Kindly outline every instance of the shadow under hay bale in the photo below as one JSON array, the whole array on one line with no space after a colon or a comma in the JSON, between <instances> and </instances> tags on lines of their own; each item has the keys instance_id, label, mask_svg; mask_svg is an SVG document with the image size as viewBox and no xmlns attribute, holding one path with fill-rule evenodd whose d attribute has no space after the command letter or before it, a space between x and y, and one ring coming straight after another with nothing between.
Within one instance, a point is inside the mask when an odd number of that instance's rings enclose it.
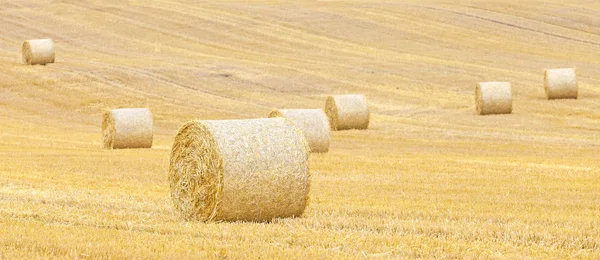
<instances>
[{"instance_id":1,"label":"shadow under hay bale","mask_svg":"<svg viewBox=\"0 0 600 260\"><path fill-rule=\"evenodd\" d=\"M476 113L479 115L504 114L508 114L512 113L512 94L510 82L481 82L476 85L475 92Z\"/></svg>"},{"instance_id":2,"label":"shadow under hay bale","mask_svg":"<svg viewBox=\"0 0 600 260\"><path fill-rule=\"evenodd\" d=\"M329 96L326 101L325 112L328 117L331 129L336 130L359 129L367 129L369 124L370 114L367 101L364 95L338 95L336 96Z\"/></svg>"},{"instance_id":3,"label":"shadow under hay bale","mask_svg":"<svg viewBox=\"0 0 600 260\"><path fill-rule=\"evenodd\" d=\"M549 100L554 99L578 99L578 84L576 76L576 71L572 68L564 68L562 69L551 69L545 70L544 81L544 87L547 99Z\"/></svg>"},{"instance_id":4,"label":"shadow under hay bale","mask_svg":"<svg viewBox=\"0 0 600 260\"><path fill-rule=\"evenodd\" d=\"M26 40L22 45L22 55L24 63L30 65L34 65L38 64L43 65L55 62L55 54L54 41L51 39L38 39L36 40Z\"/></svg>"},{"instance_id":5,"label":"shadow under hay bale","mask_svg":"<svg viewBox=\"0 0 600 260\"><path fill-rule=\"evenodd\" d=\"M280 109L278 110L273 110L269 115L270 118L279 117L283 117L289 120L302 131L303 135L309 146L311 152L320 153L328 152L330 144L330 127L326 114L320 109Z\"/></svg>"},{"instance_id":6,"label":"shadow under hay bale","mask_svg":"<svg viewBox=\"0 0 600 260\"><path fill-rule=\"evenodd\" d=\"M308 146L299 129L285 118L264 118L248 120L192 121L182 126L175 137L170 159L169 174L171 197L176 209L184 219L206 221L215 220L234 221L238 220L253 221L268 221L274 218L300 216L304 211L307 204L310 185L310 173L308 165Z\"/></svg>"},{"instance_id":7,"label":"shadow under hay bale","mask_svg":"<svg viewBox=\"0 0 600 260\"><path fill-rule=\"evenodd\" d=\"M114 109L109 111L105 111L102 118L102 128L104 148L111 149L136 148L151 148L153 141L153 125L152 116L148 108L123 108L121 109Z\"/></svg>"}]
</instances>

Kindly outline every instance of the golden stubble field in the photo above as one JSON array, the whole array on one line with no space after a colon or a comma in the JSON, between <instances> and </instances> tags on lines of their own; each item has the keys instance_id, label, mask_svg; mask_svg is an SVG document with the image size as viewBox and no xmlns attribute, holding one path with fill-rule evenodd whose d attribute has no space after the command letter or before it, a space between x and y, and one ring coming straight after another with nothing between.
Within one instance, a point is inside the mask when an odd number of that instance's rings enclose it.
<instances>
[{"instance_id":1,"label":"golden stubble field","mask_svg":"<svg viewBox=\"0 0 600 260\"><path fill-rule=\"evenodd\" d=\"M477 1L157 1L26 0L0 2L0 258L371 258L600 258L600 4L596 1L523 1L501 0ZM181 221L170 202L167 172L171 143L178 128L190 119L264 118L273 108L322 108L327 94L364 93L370 102L372 123L369 130L332 132L331 151L311 156L312 183L310 205L302 218L275 220L271 223L197 223ZM150 107L155 119L155 138L152 150L102 150L100 124L102 110L120 107ZM511 81L513 89L513 115L474 116L473 90L478 81ZM577 67L580 100L544 100L543 73L544 68ZM24 39L54 38L57 50L57 63L46 66L26 66L21 63L20 46Z\"/></svg>"}]
</instances>

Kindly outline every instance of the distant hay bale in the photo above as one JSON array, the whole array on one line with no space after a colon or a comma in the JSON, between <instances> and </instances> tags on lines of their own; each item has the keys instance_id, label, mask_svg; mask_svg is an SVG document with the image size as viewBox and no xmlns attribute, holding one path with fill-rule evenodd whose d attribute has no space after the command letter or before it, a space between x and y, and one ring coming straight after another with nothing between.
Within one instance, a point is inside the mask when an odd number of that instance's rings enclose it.
<instances>
[{"instance_id":1,"label":"distant hay bale","mask_svg":"<svg viewBox=\"0 0 600 260\"><path fill-rule=\"evenodd\" d=\"M331 129L335 130L358 129L367 129L369 124L370 116L369 108L365 96L361 95L339 95L335 96L329 96L326 101L325 112L328 117Z\"/></svg>"},{"instance_id":2,"label":"distant hay bale","mask_svg":"<svg viewBox=\"0 0 600 260\"><path fill-rule=\"evenodd\" d=\"M54 63L55 59L55 55L54 42L52 39L39 39L35 40L26 40L22 45L22 53L24 64L33 65L39 64L44 65L48 63Z\"/></svg>"},{"instance_id":3,"label":"distant hay bale","mask_svg":"<svg viewBox=\"0 0 600 260\"><path fill-rule=\"evenodd\" d=\"M544 85L546 96L548 100L555 99L578 99L578 86L575 69L571 68L564 68L562 69L551 69L545 70Z\"/></svg>"},{"instance_id":4,"label":"distant hay bale","mask_svg":"<svg viewBox=\"0 0 600 260\"><path fill-rule=\"evenodd\" d=\"M277 110L273 110L269 115L270 118L277 117L283 117L289 120L297 127L301 130L310 148L311 152L321 153L328 152L330 144L330 132L328 119L323 110L319 109L281 109Z\"/></svg>"},{"instance_id":5,"label":"distant hay bale","mask_svg":"<svg viewBox=\"0 0 600 260\"><path fill-rule=\"evenodd\" d=\"M146 108L124 108L122 109L115 109L104 112L102 120L102 127L104 147L108 149L139 148L151 148L153 140L153 124L151 112Z\"/></svg>"},{"instance_id":6,"label":"distant hay bale","mask_svg":"<svg viewBox=\"0 0 600 260\"><path fill-rule=\"evenodd\" d=\"M191 121L182 126L176 135L172 149L169 170L169 177L171 196L176 209L184 219L206 221L214 220L235 221L239 220L252 221L268 221L274 218L301 216L307 204L310 182L310 174L308 166L308 146L299 129L285 118L264 118L263 119L206 121Z\"/></svg>"},{"instance_id":7,"label":"distant hay bale","mask_svg":"<svg viewBox=\"0 0 600 260\"><path fill-rule=\"evenodd\" d=\"M475 91L476 112L480 115L501 114L508 114L512 113L512 97L511 86L509 82L482 82L477 84Z\"/></svg>"}]
</instances>

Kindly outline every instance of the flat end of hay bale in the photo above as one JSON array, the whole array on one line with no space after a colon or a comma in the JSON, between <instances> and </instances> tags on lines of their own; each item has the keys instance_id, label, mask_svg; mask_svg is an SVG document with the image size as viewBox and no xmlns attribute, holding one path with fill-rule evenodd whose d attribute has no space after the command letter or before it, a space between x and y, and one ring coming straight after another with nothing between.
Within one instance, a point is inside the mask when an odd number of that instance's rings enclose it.
<instances>
[{"instance_id":1,"label":"flat end of hay bale","mask_svg":"<svg viewBox=\"0 0 600 260\"><path fill-rule=\"evenodd\" d=\"M285 117L281 112L281 111L277 109L273 109L268 115L269 118L284 117Z\"/></svg>"},{"instance_id":2,"label":"flat end of hay bale","mask_svg":"<svg viewBox=\"0 0 600 260\"><path fill-rule=\"evenodd\" d=\"M573 68L562 68L560 69L549 69L545 70L544 77L544 87L547 99L549 100L556 99L578 99L578 84L576 74L576 70Z\"/></svg>"},{"instance_id":3,"label":"flat end of hay bale","mask_svg":"<svg viewBox=\"0 0 600 260\"><path fill-rule=\"evenodd\" d=\"M23 62L27 65L32 65L32 58L31 47L28 40L22 43L22 54Z\"/></svg>"},{"instance_id":4,"label":"flat end of hay bale","mask_svg":"<svg viewBox=\"0 0 600 260\"><path fill-rule=\"evenodd\" d=\"M333 130L337 130L338 120L338 116L337 105L336 107L334 96L328 96L326 100L325 108L324 110L328 118L329 124L331 129Z\"/></svg>"},{"instance_id":5,"label":"flat end of hay bale","mask_svg":"<svg viewBox=\"0 0 600 260\"><path fill-rule=\"evenodd\" d=\"M114 120L112 113L110 110L105 110L102 116L102 129L103 147L106 149L113 149L115 131Z\"/></svg>"},{"instance_id":6,"label":"flat end of hay bale","mask_svg":"<svg viewBox=\"0 0 600 260\"><path fill-rule=\"evenodd\" d=\"M512 113L512 92L510 82L479 82L475 88L475 110L478 115L507 114Z\"/></svg>"},{"instance_id":7,"label":"flat end of hay bale","mask_svg":"<svg viewBox=\"0 0 600 260\"><path fill-rule=\"evenodd\" d=\"M219 202L222 197L223 187L223 163L216 143L212 135L205 125L198 121L192 121L183 125L178 132L175 138L171 153L169 172L169 178L171 197L176 209L186 221L209 221L216 217L219 206Z\"/></svg>"}]
</instances>

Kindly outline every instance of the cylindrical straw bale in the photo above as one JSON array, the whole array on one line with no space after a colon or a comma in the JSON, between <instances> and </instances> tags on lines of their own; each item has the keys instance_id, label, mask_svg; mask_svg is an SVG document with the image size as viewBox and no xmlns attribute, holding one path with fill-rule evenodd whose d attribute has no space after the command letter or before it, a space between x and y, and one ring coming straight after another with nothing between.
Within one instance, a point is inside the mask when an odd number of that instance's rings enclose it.
<instances>
[{"instance_id":1,"label":"cylindrical straw bale","mask_svg":"<svg viewBox=\"0 0 600 260\"><path fill-rule=\"evenodd\" d=\"M38 39L36 40L26 40L22 45L22 54L24 63L30 65L35 65L37 64L44 65L48 63L54 63L55 59L55 55L54 42L52 39Z\"/></svg>"},{"instance_id":2,"label":"cylindrical straw bale","mask_svg":"<svg viewBox=\"0 0 600 260\"><path fill-rule=\"evenodd\" d=\"M325 112L328 117L331 129L335 130L358 129L367 129L369 124L370 114L368 104L364 95L338 95L336 96L329 96L326 101Z\"/></svg>"},{"instance_id":3,"label":"cylindrical straw bale","mask_svg":"<svg viewBox=\"0 0 600 260\"><path fill-rule=\"evenodd\" d=\"M328 119L323 110L319 109L281 109L277 110L273 110L269 115L270 118L277 117L283 117L289 120L302 131L303 135L309 146L311 152L321 153L328 152L330 143L330 132Z\"/></svg>"},{"instance_id":4,"label":"cylindrical straw bale","mask_svg":"<svg viewBox=\"0 0 600 260\"><path fill-rule=\"evenodd\" d=\"M308 146L302 135L301 131L285 118L265 118L247 120L191 121L182 126L175 137L170 159L169 177L171 196L176 209L184 219L206 221L214 220L233 221L268 221L274 218L301 216L307 204L310 182L310 174L308 164Z\"/></svg>"},{"instance_id":5,"label":"cylindrical straw bale","mask_svg":"<svg viewBox=\"0 0 600 260\"><path fill-rule=\"evenodd\" d=\"M563 68L561 69L551 69L545 70L544 85L546 95L547 99L578 99L578 86L575 69L571 68Z\"/></svg>"},{"instance_id":6,"label":"cylindrical straw bale","mask_svg":"<svg viewBox=\"0 0 600 260\"><path fill-rule=\"evenodd\" d=\"M152 116L148 108L124 108L122 109L115 109L104 112L102 120L102 130L104 147L108 149L139 148L151 148L153 140L153 125Z\"/></svg>"},{"instance_id":7,"label":"cylindrical straw bale","mask_svg":"<svg viewBox=\"0 0 600 260\"><path fill-rule=\"evenodd\" d=\"M509 82L482 82L477 84L475 91L476 112L480 115L501 114L508 114L512 113L512 97L511 86Z\"/></svg>"}]
</instances>

